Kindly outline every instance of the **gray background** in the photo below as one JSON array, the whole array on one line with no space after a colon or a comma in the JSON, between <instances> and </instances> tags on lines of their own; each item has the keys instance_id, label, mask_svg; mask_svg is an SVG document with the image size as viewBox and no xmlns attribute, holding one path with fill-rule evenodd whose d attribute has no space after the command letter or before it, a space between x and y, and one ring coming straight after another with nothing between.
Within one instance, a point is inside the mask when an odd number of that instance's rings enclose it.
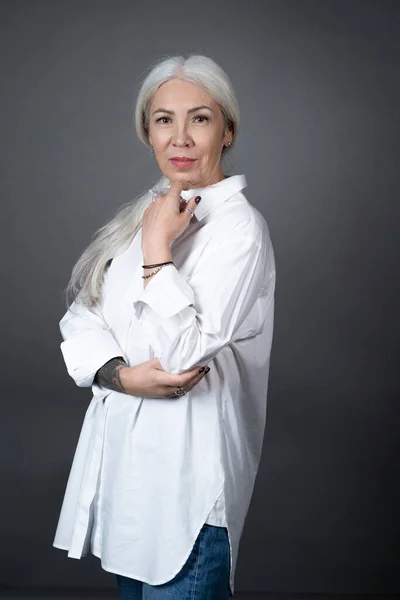
<instances>
[{"instance_id":1,"label":"gray background","mask_svg":"<svg viewBox=\"0 0 400 600\"><path fill-rule=\"evenodd\" d=\"M2 327L1 506L0 585L115 587L114 576L102 570L95 556L77 562L51 546L60 506L90 391L76 387L62 363L58 322L64 312L62 293L73 265L97 229L113 216L118 207L152 184L160 171L146 148L135 139L132 110L144 71L163 56L193 52L212 56L231 76L242 111L242 128L233 154L226 164L226 174L245 173L248 181L247 198L263 213L269 225L277 262L276 314L264 452L240 547L236 590L319 592L399 592L398 362L399 254L398 168L399 144L399 5L398 1L305 0L205 2L63 1L2 1L0 18L1 95Z\"/></svg>"}]
</instances>

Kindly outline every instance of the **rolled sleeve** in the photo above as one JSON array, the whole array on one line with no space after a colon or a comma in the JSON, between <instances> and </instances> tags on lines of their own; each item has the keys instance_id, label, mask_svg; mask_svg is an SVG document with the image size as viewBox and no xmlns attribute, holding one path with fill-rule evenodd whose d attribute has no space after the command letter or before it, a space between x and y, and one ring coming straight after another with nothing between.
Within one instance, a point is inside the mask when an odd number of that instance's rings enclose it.
<instances>
[{"instance_id":1,"label":"rolled sleeve","mask_svg":"<svg viewBox=\"0 0 400 600\"><path fill-rule=\"evenodd\" d=\"M190 285L173 264L160 270L150 281L139 297L133 301L133 309L150 340L150 344L164 370L173 373L180 373L199 365L208 364L223 347L232 342L239 332L241 338L253 335L261 330L274 289L274 261L269 238L264 245L258 236L230 235L206 253L198 263L190 279Z\"/></svg>"},{"instance_id":2,"label":"rolled sleeve","mask_svg":"<svg viewBox=\"0 0 400 600\"><path fill-rule=\"evenodd\" d=\"M154 310L163 320L171 317L178 313L186 307L194 304L194 294L192 289L173 264L165 267L158 272L156 277L150 280L140 297L133 304L136 316L140 318L142 310L145 304Z\"/></svg>"},{"instance_id":3,"label":"rolled sleeve","mask_svg":"<svg viewBox=\"0 0 400 600\"><path fill-rule=\"evenodd\" d=\"M98 312L78 302L74 301L59 323L60 330L64 341L60 345L61 350L68 373L79 387L89 387L93 385L94 377L98 369L113 357L120 356L128 362L123 352L106 323Z\"/></svg>"}]
</instances>

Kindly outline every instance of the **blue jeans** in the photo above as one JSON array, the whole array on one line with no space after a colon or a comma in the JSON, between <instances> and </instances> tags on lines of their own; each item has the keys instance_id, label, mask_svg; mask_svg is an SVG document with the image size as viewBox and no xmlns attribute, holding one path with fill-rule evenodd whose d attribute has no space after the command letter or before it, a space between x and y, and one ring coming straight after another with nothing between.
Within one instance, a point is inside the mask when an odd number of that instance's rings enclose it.
<instances>
[{"instance_id":1,"label":"blue jeans","mask_svg":"<svg viewBox=\"0 0 400 600\"><path fill-rule=\"evenodd\" d=\"M227 528L204 524L194 545L188 559L178 574L168 582L158 585L152 585L131 578L116 574L119 591L119 600L229 600L230 596L229 587L230 565L230 548Z\"/></svg>"}]
</instances>

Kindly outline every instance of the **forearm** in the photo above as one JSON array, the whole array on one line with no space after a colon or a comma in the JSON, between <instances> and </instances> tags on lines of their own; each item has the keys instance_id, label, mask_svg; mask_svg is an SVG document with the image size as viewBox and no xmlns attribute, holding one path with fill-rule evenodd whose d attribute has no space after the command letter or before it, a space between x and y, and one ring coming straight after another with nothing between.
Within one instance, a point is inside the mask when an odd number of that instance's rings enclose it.
<instances>
[{"instance_id":1,"label":"forearm","mask_svg":"<svg viewBox=\"0 0 400 600\"><path fill-rule=\"evenodd\" d=\"M128 366L124 359L121 357L114 357L103 365L96 373L94 380L97 384L112 390L124 393L127 393L121 381L120 372L122 368Z\"/></svg>"}]
</instances>

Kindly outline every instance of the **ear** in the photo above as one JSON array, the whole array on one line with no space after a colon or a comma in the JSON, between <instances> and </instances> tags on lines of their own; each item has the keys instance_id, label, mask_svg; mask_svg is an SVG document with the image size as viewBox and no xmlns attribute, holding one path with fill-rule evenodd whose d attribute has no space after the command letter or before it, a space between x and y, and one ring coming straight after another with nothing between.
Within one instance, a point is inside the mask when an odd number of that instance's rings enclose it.
<instances>
[{"instance_id":1,"label":"ear","mask_svg":"<svg viewBox=\"0 0 400 600\"><path fill-rule=\"evenodd\" d=\"M225 128L224 135L224 144L225 146L228 142L232 142L234 133L234 126L232 122L230 120L228 124Z\"/></svg>"},{"instance_id":2,"label":"ear","mask_svg":"<svg viewBox=\"0 0 400 600\"><path fill-rule=\"evenodd\" d=\"M232 134L227 134L225 137L224 145L226 145L229 143L227 142L232 142L233 136Z\"/></svg>"}]
</instances>

